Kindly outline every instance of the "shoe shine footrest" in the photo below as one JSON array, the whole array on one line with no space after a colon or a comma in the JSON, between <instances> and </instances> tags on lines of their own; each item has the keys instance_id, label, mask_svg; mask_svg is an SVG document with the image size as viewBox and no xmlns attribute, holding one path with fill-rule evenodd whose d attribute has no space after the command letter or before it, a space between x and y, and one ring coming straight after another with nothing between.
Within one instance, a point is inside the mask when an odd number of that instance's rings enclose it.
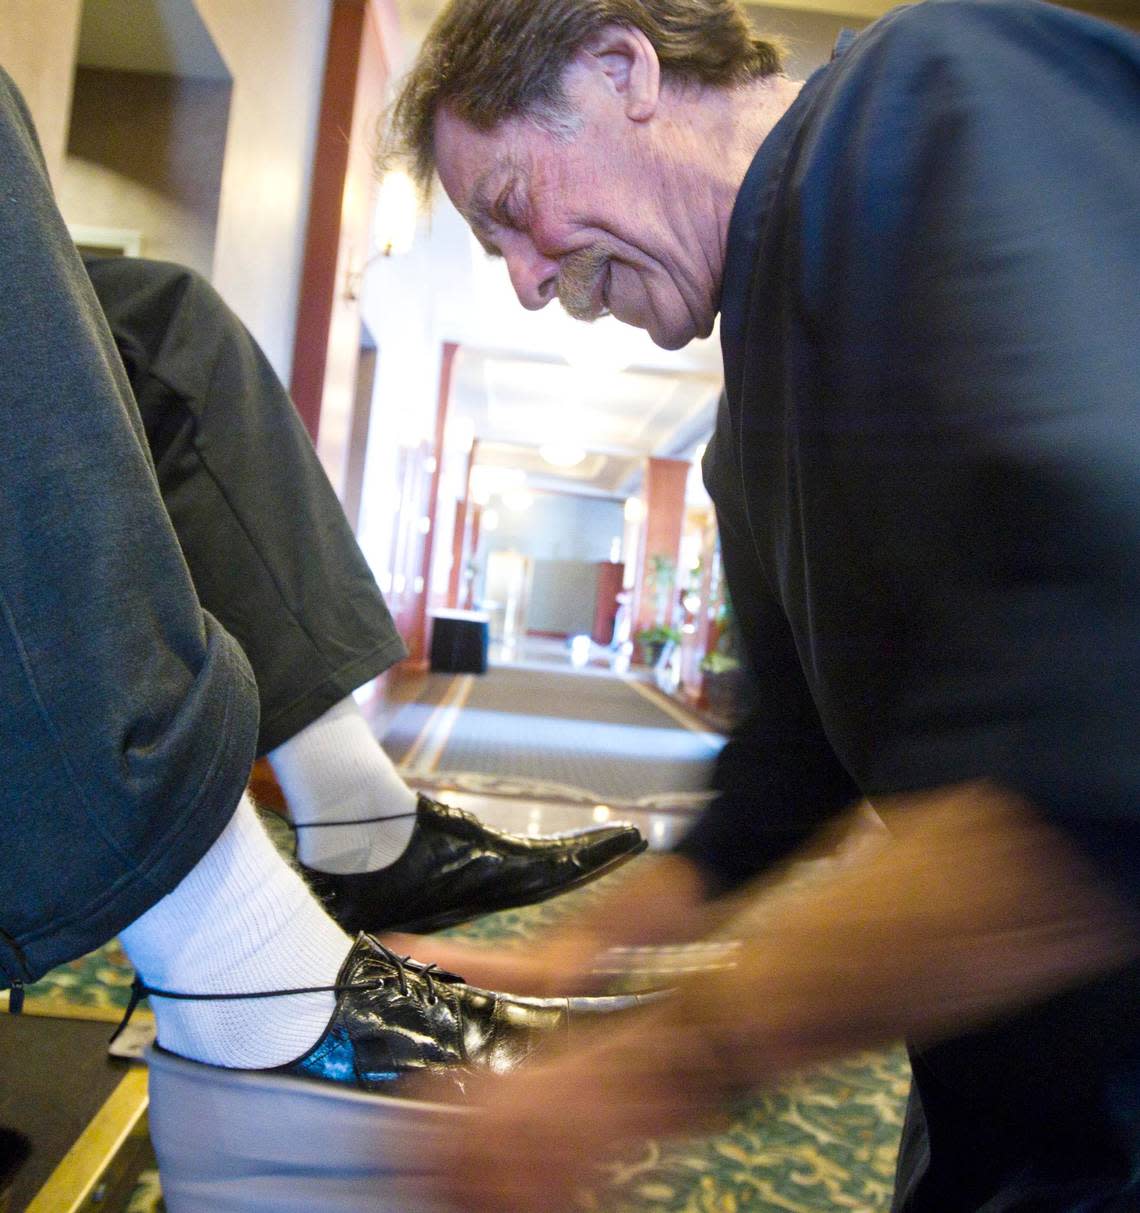
<instances>
[{"instance_id":1,"label":"shoe shine footrest","mask_svg":"<svg viewBox=\"0 0 1140 1213\"><path fill-rule=\"evenodd\" d=\"M152 1048L147 1058L150 1069L150 1133L159 1164L165 1205L169 1213L354 1213L450 1213L446 1207L429 1202L423 1179L432 1147L469 1111L460 1107L364 1093L350 1087L255 1071L230 1070L201 1065Z\"/></svg>"}]
</instances>

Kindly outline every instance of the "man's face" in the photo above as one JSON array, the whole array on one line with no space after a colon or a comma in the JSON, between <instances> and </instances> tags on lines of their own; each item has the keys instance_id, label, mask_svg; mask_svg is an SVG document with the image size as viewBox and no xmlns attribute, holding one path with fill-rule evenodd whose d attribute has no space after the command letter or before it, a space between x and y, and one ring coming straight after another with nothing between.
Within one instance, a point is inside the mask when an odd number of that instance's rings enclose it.
<instances>
[{"instance_id":1,"label":"man's face","mask_svg":"<svg viewBox=\"0 0 1140 1213\"><path fill-rule=\"evenodd\" d=\"M645 329L657 345L674 350L712 330L718 286L696 239L686 239L685 224L672 221L670 212L678 200L669 196L665 159L655 154L644 129L586 105L580 110L580 129L566 142L523 119L508 119L489 132L479 131L445 109L436 117L435 154L442 186L488 252L505 258L514 288L523 306L538 310L557 296L570 314L589 321L607 313L626 323Z\"/></svg>"}]
</instances>

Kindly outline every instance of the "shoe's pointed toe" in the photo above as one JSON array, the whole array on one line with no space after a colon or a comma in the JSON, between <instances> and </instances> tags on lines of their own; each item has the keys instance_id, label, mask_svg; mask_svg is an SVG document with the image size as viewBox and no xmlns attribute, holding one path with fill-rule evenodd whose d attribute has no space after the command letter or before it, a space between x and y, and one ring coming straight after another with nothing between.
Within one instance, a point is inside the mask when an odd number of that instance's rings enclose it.
<instances>
[{"instance_id":1,"label":"shoe's pointed toe","mask_svg":"<svg viewBox=\"0 0 1140 1213\"><path fill-rule=\"evenodd\" d=\"M603 870L644 848L645 844L639 831L635 826L623 824L587 832L582 839L582 844L574 853L574 862L582 872L593 872Z\"/></svg>"}]
</instances>

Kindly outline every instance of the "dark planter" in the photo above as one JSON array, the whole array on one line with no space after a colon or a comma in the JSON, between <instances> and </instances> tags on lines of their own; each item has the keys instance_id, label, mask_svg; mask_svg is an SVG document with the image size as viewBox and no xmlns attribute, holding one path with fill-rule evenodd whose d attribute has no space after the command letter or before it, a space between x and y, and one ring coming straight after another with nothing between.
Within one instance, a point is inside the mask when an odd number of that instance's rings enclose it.
<instances>
[{"instance_id":1,"label":"dark planter","mask_svg":"<svg viewBox=\"0 0 1140 1213\"><path fill-rule=\"evenodd\" d=\"M665 648L665 642L658 642L641 645L644 662L651 667L655 667L660 659Z\"/></svg>"}]
</instances>

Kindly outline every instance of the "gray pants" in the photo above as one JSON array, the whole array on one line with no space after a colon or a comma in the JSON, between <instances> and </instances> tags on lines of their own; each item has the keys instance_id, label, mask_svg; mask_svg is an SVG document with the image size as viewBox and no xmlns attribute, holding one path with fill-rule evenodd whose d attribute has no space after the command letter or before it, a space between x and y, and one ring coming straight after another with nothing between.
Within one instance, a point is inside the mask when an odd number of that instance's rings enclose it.
<instances>
[{"instance_id":1,"label":"gray pants","mask_svg":"<svg viewBox=\"0 0 1140 1213\"><path fill-rule=\"evenodd\" d=\"M260 701L259 754L276 747L353 690L406 655L404 645L292 403L254 339L206 281L182 267L139 259L88 260L86 267L128 372L155 465L160 490L202 604L240 643L254 670Z\"/></svg>"},{"instance_id":2,"label":"gray pants","mask_svg":"<svg viewBox=\"0 0 1140 1213\"><path fill-rule=\"evenodd\" d=\"M172 889L203 855L231 817L258 746L259 695L253 672L263 665L272 690L261 744L276 744L403 652L385 608L342 521L326 534L327 505L310 514L307 499L319 469L298 476L299 441L289 438L294 460L277 466L263 452L279 449L281 416L262 413L264 451L250 451L250 411L240 388L273 379L249 337L201 282L169 267L155 267L150 298L169 310L148 326L136 349L159 351L131 368L141 388L152 385L146 430L103 313L53 201L29 117L13 84L0 72L0 262L0 412L5 435L0 464L0 815L0 986L26 982L106 941ZM288 517L309 551L289 569L278 569ZM323 634L328 601L346 602L351 635ZM330 575L331 550L349 548L351 571L341 579ZM126 306L114 320L129 361L127 316L138 311ZM149 435L163 471L164 502L148 446ZM148 291L136 280L125 296L138 302ZM275 652L267 662L257 638L268 638ZM203 396L184 390L188 381L207 386ZM209 332L207 348L193 349L193 338ZM309 592L328 576L327 596ZM283 398L279 386L257 400ZM274 538L259 537L260 518Z\"/></svg>"}]
</instances>

